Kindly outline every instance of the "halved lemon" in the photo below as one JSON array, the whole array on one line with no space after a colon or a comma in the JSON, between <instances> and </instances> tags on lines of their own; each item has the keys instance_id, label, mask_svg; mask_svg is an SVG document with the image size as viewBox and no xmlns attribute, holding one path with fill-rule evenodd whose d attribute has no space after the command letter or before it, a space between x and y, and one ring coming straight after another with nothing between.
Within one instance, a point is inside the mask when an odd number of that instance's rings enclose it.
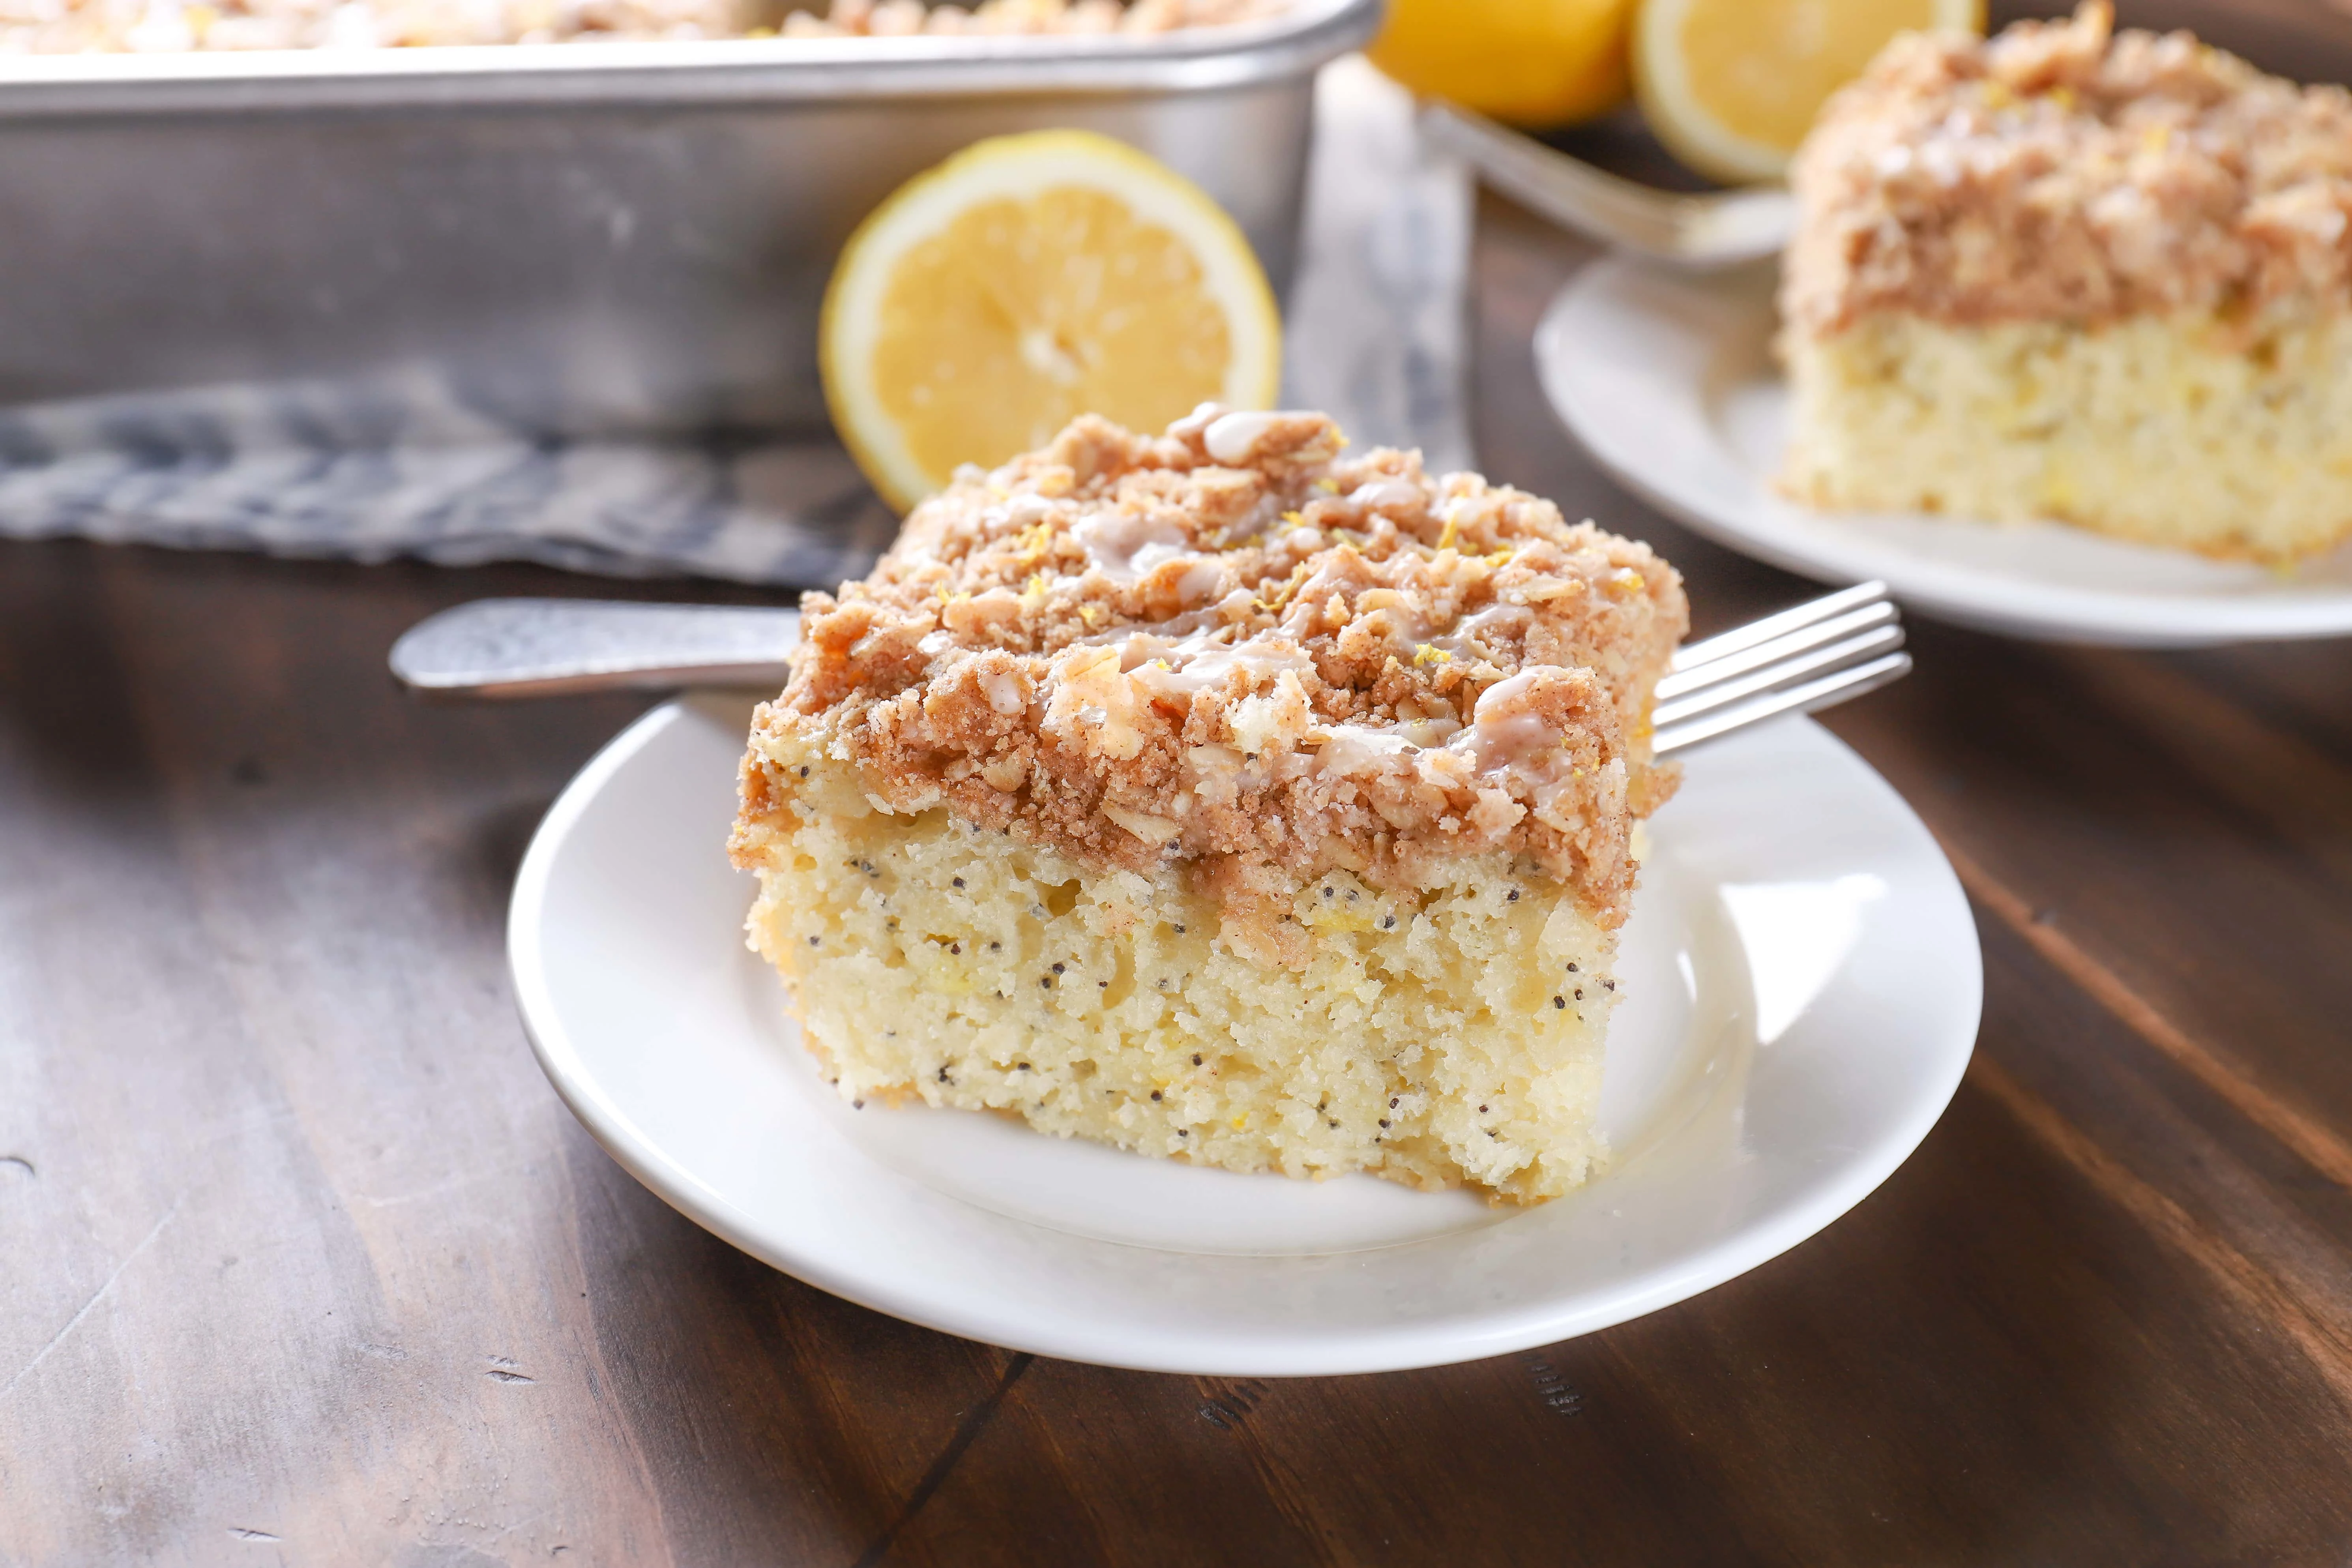
<instances>
[{"instance_id":1,"label":"halved lemon","mask_svg":"<svg viewBox=\"0 0 2352 1568\"><path fill-rule=\"evenodd\" d=\"M1634 27L1633 61L1637 94L1651 128L1678 158L1703 174L1732 183L1778 179L1831 93L1860 75L1882 47L1901 31L1937 29L1983 30L1984 0L1643 0Z\"/></svg>"},{"instance_id":2,"label":"halved lemon","mask_svg":"<svg viewBox=\"0 0 2352 1568\"><path fill-rule=\"evenodd\" d=\"M826 398L839 433L877 489L902 511L945 485L960 464L994 465L1045 443L1074 416L1093 411L1136 430L1157 430L1210 399L1237 408L1269 407L1278 392L1280 323L1273 294L1248 242L1234 221L1198 187L1144 153L1093 132L1052 130L982 141L899 188L851 237L827 289L819 339Z\"/></svg>"}]
</instances>

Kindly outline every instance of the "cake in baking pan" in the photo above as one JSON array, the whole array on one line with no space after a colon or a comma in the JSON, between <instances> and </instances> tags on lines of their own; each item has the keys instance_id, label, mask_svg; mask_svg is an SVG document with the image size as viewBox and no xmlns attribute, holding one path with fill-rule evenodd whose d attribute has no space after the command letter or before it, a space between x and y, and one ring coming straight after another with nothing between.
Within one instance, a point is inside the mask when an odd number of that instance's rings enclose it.
<instances>
[{"instance_id":1,"label":"cake in baking pan","mask_svg":"<svg viewBox=\"0 0 2352 1568\"><path fill-rule=\"evenodd\" d=\"M790 684L753 721L732 850L761 879L749 936L786 979L807 1043L844 1097L990 1110L1142 1153L1306 1177L1363 1170L1412 1184L1532 1202L1577 1185L1604 1155L1595 1127L1616 933L1634 886L1633 825L1671 793L1673 771L1650 760L1646 711L1687 619L1678 575L1650 551L1470 473L1431 479L1410 452L1343 457L1340 433L1320 414L1224 413L1209 405L1155 437L1081 417L1047 446L987 474L972 468L909 516L901 538L867 579L809 599Z\"/></svg>"},{"instance_id":2,"label":"cake in baking pan","mask_svg":"<svg viewBox=\"0 0 2352 1568\"><path fill-rule=\"evenodd\" d=\"M1793 429L1785 484L1821 507L1935 511L2001 520L2052 517L2128 540L2280 563L2330 547L2352 530L2352 97L2337 87L2297 88L2181 34L2113 33L2107 5L2089 3L2064 23L2021 23L1990 40L1919 34L1899 39L1830 105L1798 156L1791 178L1802 214L1783 276L1783 353L1792 382Z\"/></svg>"},{"instance_id":3,"label":"cake in baking pan","mask_svg":"<svg viewBox=\"0 0 2352 1568\"><path fill-rule=\"evenodd\" d=\"M220 0L215 4L184 4L182 0L0 0L0 54L160 53L304 48L352 49L599 41L667 41L772 37L1108 36L1148 37L1182 29L1247 22L1277 14L1290 0L977 0L971 5L919 0L826 0L822 16L809 0Z\"/></svg>"}]
</instances>

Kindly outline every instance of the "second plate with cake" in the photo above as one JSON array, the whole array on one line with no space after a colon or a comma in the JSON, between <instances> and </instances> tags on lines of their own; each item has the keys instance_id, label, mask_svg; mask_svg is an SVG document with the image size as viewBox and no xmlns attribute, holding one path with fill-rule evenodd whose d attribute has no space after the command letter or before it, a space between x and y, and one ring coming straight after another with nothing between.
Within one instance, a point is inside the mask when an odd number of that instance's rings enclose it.
<instances>
[{"instance_id":1,"label":"second plate with cake","mask_svg":"<svg viewBox=\"0 0 2352 1568\"><path fill-rule=\"evenodd\" d=\"M1794 503L1776 489L1789 436L1789 392L1772 356L1774 268L1688 277L1613 257L1594 262L1570 281L1549 308L1535 339L1538 370L1550 402L1570 430L1629 489L1700 532L1743 552L1826 583L1884 580L1908 608L1968 626L2035 639L2169 647L2352 634L2352 546L2284 570L2128 543L2053 522L1996 523L1921 514L1828 513Z\"/></svg>"},{"instance_id":2,"label":"second plate with cake","mask_svg":"<svg viewBox=\"0 0 2352 1568\"><path fill-rule=\"evenodd\" d=\"M1699 279L1607 261L1573 281L1547 315L1537 348L1546 386L1564 420L1624 481L1704 531L1759 557L1832 581L1881 579L1914 607L1988 629L2058 639L2151 646L2352 632L2352 383L2343 348L2352 289L2352 97L2337 87L2299 87L2181 34L2116 31L2107 0L2084 0L2070 21L2021 21L1988 41L1958 33L1902 35L1824 108L1789 171L1796 215L1776 291L1768 270Z\"/></svg>"}]
</instances>

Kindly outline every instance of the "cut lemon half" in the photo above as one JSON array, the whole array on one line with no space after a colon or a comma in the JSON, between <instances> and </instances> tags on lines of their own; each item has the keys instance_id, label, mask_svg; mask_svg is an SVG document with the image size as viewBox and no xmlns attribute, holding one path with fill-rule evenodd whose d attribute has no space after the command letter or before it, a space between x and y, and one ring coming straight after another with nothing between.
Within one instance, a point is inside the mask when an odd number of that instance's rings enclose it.
<instances>
[{"instance_id":1,"label":"cut lemon half","mask_svg":"<svg viewBox=\"0 0 2352 1568\"><path fill-rule=\"evenodd\" d=\"M902 511L946 485L960 464L994 465L1045 444L1074 416L1091 411L1133 429L1156 431L1209 400L1239 409L1269 407L1279 386L1280 319L1266 279L1240 228L1208 195L1156 160L1091 132L1051 131L983 140L899 188L851 237L828 286L819 337L825 395L838 432L877 490Z\"/></svg>"},{"instance_id":2,"label":"cut lemon half","mask_svg":"<svg viewBox=\"0 0 2352 1568\"><path fill-rule=\"evenodd\" d=\"M1861 73L1893 37L1907 30L1958 29L1981 33L1984 24L1983 0L1643 0L1634 28L1633 60L1637 96L1653 131L1681 161L1712 177L1734 183L1778 179L1831 93Z\"/></svg>"}]
</instances>

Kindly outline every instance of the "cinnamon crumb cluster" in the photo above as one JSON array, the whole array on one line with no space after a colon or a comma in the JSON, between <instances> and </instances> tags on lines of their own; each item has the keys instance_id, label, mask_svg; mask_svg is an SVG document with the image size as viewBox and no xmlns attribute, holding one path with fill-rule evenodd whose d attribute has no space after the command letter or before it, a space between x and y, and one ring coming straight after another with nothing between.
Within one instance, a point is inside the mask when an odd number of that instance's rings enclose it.
<instances>
[{"instance_id":1,"label":"cinnamon crumb cluster","mask_svg":"<svg viewBox=\"0 0 2352 1568\"><path fill-rule=\"evenodd\" d=\"M1833 98L1797 159L1791 180L1805 216L1784 276L1783 315L1795 330L1832 332L1874 311L1904 311L1955 326L2048 319L2083 323L2189 309L2252 312L2283 300L2341 307L2352 294L2352 95L2336 86L2299 88L2181 33L2113 32L2110 5L2092 0L2065 23L2019 23L1988 42L1956 35L1909 35L1888 46L1863 79Z\"/></svg>"},{"instance_id":2,"label":"cinnamon crumb cluster","mask_svg":"<svg viewBox=\"0 0 2352 1568\"><path fill-rule=\"evenodd\" d=\"M1400 886L1423 858L1508 851L1573 889L1605 924L1622 920L1633 877L1629 826L1670 794L1675 775L1650 761L1646 710L1688 618L1678 574L1644 546L1564 519L1553 504L1466 473L1430 479L1414 453L1381 449L1343 460L1340 432L1321 414L1229 414L1208 405L1156 438L1081 416L1047 446L986 475L973 468L909 517L900 539L867 579L803 601L803 638L782 698L760 710L744 773L745 824L795 811L795 773L772 759L812 751L850 765L872 803L905 814L944 805L961 819L1052 847L1092 867L1150 871L1171 863L1284 957L1278 912L1303 880L1333 867Z\"/></svg>"}]
</instances>

